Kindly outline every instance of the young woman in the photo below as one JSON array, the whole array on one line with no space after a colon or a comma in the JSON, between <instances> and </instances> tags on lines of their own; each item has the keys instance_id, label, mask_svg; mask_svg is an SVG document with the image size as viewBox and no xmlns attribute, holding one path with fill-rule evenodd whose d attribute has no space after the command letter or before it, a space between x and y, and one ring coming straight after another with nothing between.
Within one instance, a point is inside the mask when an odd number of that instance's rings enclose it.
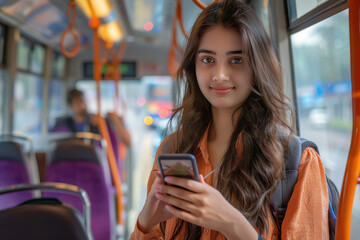
<instances>
[{"instance_id":1,"label":"young woman","mask_svg":"<svg viewBox=\"0 0 360 240\"><path fill-rule=\"evenodd\" d=\"M174 110L172 118L178 118L176 131L162 143L158 150L157 155L164 151L170 153L190 153L196 156L201 182L173 177L166 177L165 181L172 185L164 185L157 171L152 171L148 184L148 196L133 233L130 239L246 239L280 239L279 232L272 217L270 207L271 197L283 173L284 161L283 154L293 130L287 119L293 119L291 108L283 91L280 65L273 51L268 37L262 25L252 10L238 0L225 0L208 7L200 14L194 25L189 38L182 63L179 69L177 79L184 82L185 90L183 99L180 106ZM324 169L320 159L314 149L308 147L304 152L298 169L299 175L281 228L281 239L328 239L328 196ZM158 169L156 160L153 169Z\"/></svg>"}]
</instances>

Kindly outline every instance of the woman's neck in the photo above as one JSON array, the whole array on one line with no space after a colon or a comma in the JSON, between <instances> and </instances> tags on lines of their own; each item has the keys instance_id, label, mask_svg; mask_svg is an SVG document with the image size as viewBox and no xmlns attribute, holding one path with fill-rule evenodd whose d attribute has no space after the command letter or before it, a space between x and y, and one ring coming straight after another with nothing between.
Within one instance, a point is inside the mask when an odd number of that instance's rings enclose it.
<instances>
[{"instance_id":1,"label":"woman's neck","mask_svg":"<svg viewBox=\"0 0 360 240\"><path fill-rule=\"evenodd\" d=\"M208 144L209 160L213 168L215 168L219 166L228 147L231 136L234 130L233 118L233 114L234 110L232 109L220 109L212 108L212 121L209 130L208 140Z\"/></svg>"},{"instance_id":2,"label":"woman's neck","mask_svg":"<svg viewBox=\"0 0 360 240\"><path fill-rule=\"evenodd\" d=\"M233 114L234 110L232 109L220 109L212 107L212 122L209 130L209 142L220 142L225 143L227 144L234 130L234 124L233 120L237 120L233 118ZM235 114L235 118L237 117Z\"/></svg>"}]
</instances>

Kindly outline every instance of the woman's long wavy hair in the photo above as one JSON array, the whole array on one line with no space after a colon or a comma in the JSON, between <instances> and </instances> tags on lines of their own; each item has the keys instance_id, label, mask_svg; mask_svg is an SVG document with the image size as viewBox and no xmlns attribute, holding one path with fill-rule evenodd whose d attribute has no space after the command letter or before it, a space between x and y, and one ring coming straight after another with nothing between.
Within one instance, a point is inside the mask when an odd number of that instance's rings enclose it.
<instances>
[{"instance_id":1,"label":"woman's long wavy hair","mask_svg":"<svg viewBox=\"0 0 360 240\"><path fill-rule=\"evenodd\" d=\"M268 230L268 216L271 196L278 184L278 179L282 177L284 165L284 158L283 153L286 148L289 137L293 132L294 117L290 101L284 94L280 64L273 50L269 39L263 26L252 9L238 0L225 0L208 6L199 16L193 27L187 43L183 59L177 74L177 84L179 90L182 85L184 90L182 102L174 110L170 121L177 127L172 137L172 143L167 152L178 152L196 154L198 145L212 118L211 111L211 105L201 92L196 78L195 63L201 37L214 26L220 25L226 28L235 30L241 35L248 66L251 70L252 78L252 91L247 99L234 113L239 111L240 115L237 119L233 118L235 129L231 137L228 148L220 165L218 177L215 181L215 186L228 201L243 214L252 225L258 228L261 233ZM176 239L180 232L184 232L187 240L200 239L202 228L179 219L171 239ZM241 136L243 151L240 157L236 144L239 136ZM165 223L161 223L161 229L165 231Z\"/></svg>"}]
</instances>

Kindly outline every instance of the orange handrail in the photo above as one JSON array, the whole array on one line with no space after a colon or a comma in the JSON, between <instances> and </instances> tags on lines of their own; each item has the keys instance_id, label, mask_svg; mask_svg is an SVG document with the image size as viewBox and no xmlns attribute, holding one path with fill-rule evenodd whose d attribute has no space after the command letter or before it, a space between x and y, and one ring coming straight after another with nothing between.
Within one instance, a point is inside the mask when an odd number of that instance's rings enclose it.
<instances>
[{"instance_id":1,"label":"orange handrail","mask_svg":"<svg viewBox=\"0 0 360 240\"><path fill-rule=\"evenodd\" d=\"M113 147L112 146L107 126L105 119L101 115L101 94L100 87L101 75L100 68L101 66L99 50L100 46L100 40L98 35L97 30L100 24L99 20L95 17L93 17L90 22L92 23L91 26L94 31L94 78L96 82L97 100L98 108L98 112L97 116L99 121L99 126L101 135L106 141L108 143L106 148L107 152L108 160L113 181L115 186L117 197L116 196L117 214L117 220L120 225L124 224L122 212L125 208L124 209L123 197L122 184L120 176L118 169Z\"/></svg>"},{"instance_id":2,"label":"orange handrail","mask_svg":"<svg viewBox=\"0 0 360 240\"><path fill-rule=\"evenodd\" d=\"M185 38L188 39L188 34L185 28L183 23L182 12L181 0L177 0L176 13L177 18L179 22L182 32Z\"/></svg>"},{"instance_id":3,"label":"orange handrail","mask_svg":"<svg viewBox=\"0 0 360 240\"><path fill-rule=\"evenodd\" d=\"M348 159L339 201L335 240L349 240L351 232L351 216L356 186L357 185L360 171L360 126L360 100L359 96L360 90L360 72L358 68L360 64L360 31L359 27L360 9L360 0L348 0L349 12L350 43L351 65L351 73L352 95L353 121L352 139Z\"/></svg>"},{"instance_id":4,"label":"orange handrail","mask_svg":"<svg viewBox=\"0 0 360 240\"><path fill-rule=\"evenodd\" d=\"M204 9L207 7L205 4L204 4L199 0L193 0L193 1L199 8ZM217 2L219 2L222 0L214 0L210 5Z\"/></svg>"},{"instance_id":5,"label":"orange handrail","mask_svg":"<svg viewBox=\"0 0 360 240\"><path fill-rule=\"evenodd\" d=\"M72 1L69 1L67 9L66 14L69 19L69 28L65 31L62 33L60 41L60 49L63 54L65 56L70 58L76 56L80 47L79 40L77 33L73 30L73 26L76 18L76 8L75 10L76 3L74 0L70 0ZM65 37L69 34L71 34L73 37L75 42L75 46L73 50L70 52L67 51L64 45L65 43ZM72 12L71 17L70 16L70 11Z\"/></svg>"}]
</instances>

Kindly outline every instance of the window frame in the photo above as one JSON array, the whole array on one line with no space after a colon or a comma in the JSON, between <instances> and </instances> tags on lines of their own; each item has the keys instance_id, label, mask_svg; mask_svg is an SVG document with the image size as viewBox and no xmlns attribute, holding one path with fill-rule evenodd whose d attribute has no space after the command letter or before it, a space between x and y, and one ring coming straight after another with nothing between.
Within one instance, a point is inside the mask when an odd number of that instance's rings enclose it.
<instances>
[{"instance_id":1,"label":"window frame","mask_svg":"<svg viewBox=\"0 0 360 240\"><path fill-rule=\"evenodd\" d=\"M291 35L295 33L313 25L344 10L348 8L347 0L329 0L325 2L317 7L311 10L302 16L292 21L291 19L292 15L296 11L294 7L295 0L285 0L285 6L287 17L289 34Z\"/></svg>"},{"instance_id":2,"label":"window frame","mask_svg":"<svg viewBox=\"0 0 360 240\"><path fill-rule=\"evenodd\" d=\"M20 72L29 74L37 76L43 78L44 76L46 61L45 62L46 52L46 46L42 44L39 42L33 40L24 34L22 33L21 32L19 42L21 38L28 42L31 46L32 47L39 46L43 48L44 50L44 57L42 65L42 72L38 73L30 70L30 62L26 69L21 68L18 66L18 62L16 62L16 72ZM28 57L30 61L33 53L34 52L30 51ZM18 53L18 44L16 47Z\"/></svg>"}]
</instances>

